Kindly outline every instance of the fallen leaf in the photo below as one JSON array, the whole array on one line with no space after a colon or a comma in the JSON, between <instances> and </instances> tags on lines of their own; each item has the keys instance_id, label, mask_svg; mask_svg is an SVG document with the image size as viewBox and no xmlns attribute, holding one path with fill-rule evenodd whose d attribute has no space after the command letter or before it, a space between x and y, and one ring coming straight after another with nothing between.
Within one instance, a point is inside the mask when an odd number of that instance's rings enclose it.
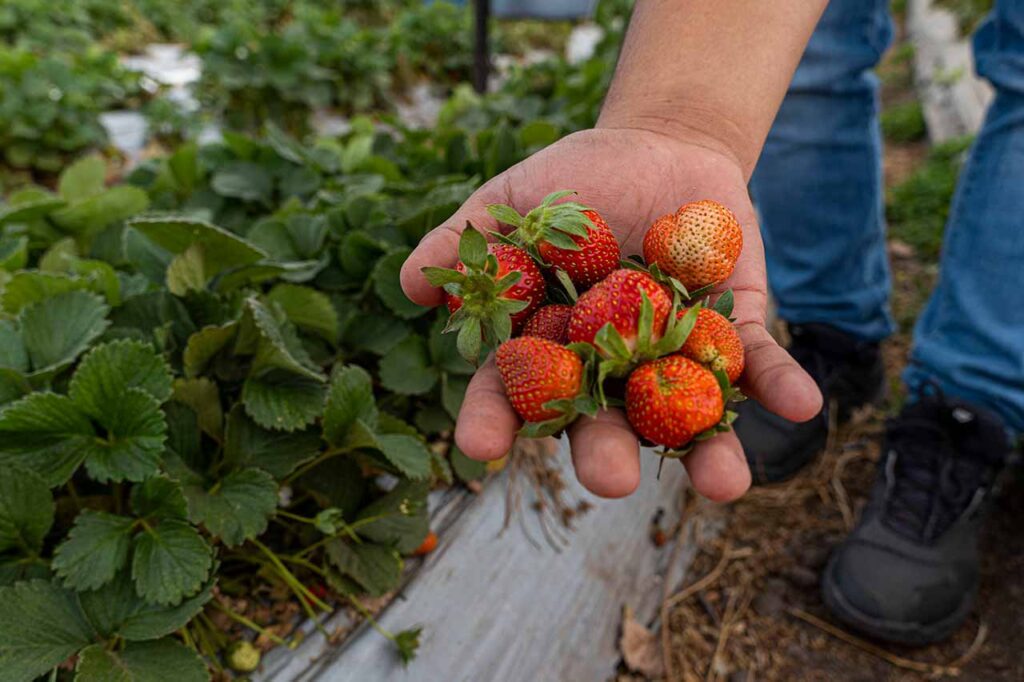
<instances>
[{"instance_id":1,"label":"fallen leaf","mask_svg":"<svg viewBox=\"0 0 1024 682\"><path fill-rule=\"evenodd\" d=\"M629 606L625 606L623 612L623 621L620 642L620 651L627 668L633 672L638 673L650 678L658 678L664 676L664 662L658 637L646 627L636 620L633 611Z\"/></svg>"}]
</instances>

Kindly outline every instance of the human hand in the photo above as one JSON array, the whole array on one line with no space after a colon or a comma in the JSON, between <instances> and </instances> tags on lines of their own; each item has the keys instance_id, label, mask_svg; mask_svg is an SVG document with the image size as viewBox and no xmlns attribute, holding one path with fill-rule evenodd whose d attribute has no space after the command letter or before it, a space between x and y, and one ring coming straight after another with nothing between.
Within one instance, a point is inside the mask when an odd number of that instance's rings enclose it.
<instances>
[{"instance_id":1,"label":"human hand","mask_svg":"<svg viewBox=\"0 0 1024 682\"><path fill-rule=\"evenodd\" d=\"M785 419L807 421L821 410L822 400L816 384L772 338L764 327L767 295L763 247L742 170L734 158L695 137L691 142L647 130L599 128L570 135L487 182L449 219L426 236L404 264L400 281L408 297L419 304L434 306L442 302L442 291L429 285L420 270L425 266L454 267L459 236L468 222L486 232L499 227L486 210L487 204L507 204L524 214L555 189L570 188L576 191L580 202L595 209L613 229L625 255L642 252L643 236L654 220L693 200L713 199L732 209L743 227L744 249L732 275L717 290L733 289L735 296L733 314L746 351L746 369L739 383L745 393ZM620 497L633 493L640 481L639 442L621 409L609 409L592 418L581 417L568 429L576 475L584 486L601 497ZM479 368L469 385L456 425L456 443L468 457L491 461L507 454L522 422L507 400L502 382L492 357ZM683 460L696 491L715 501L728 501L740 496L750 487L750 473L737 437L731 431L698 444Z\"/></svg>"}]
</instances>

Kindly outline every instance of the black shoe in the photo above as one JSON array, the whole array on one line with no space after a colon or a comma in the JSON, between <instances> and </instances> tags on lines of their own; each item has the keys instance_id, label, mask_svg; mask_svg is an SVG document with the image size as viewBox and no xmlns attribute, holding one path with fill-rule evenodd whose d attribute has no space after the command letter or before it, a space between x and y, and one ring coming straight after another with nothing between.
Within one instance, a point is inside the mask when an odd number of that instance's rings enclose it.
<instances>
[{"instance_id":1,"label":"black shoe","mask_svg":"<svg viewBox=\"0 0 1024 682\"><path fill-rule=\"evenodd\" d=\"M998 474L1010 455L1010 443L1000 418L986 411L940 395L923 397L889 422L877 479L858 526L831 557L821 585L826 605L839 620L872 636L896 643L919 645L946 639L962 624L972 608L979 581L977 535Z\"/></svg>"},{"instance_id":2,"label":"black shoe","mask_svg":"<svg viewBox=\"0 0 1024 682\"><path fill-rule=\"evenodd\" d=\"M880 401L885 392L884 368L878 343L861 341L828 325L822 324L790 324L789 330L792 341L788 350L795 360L815 379L825 398L825 409L811 420L801 423L790 422L770 412L751 399L737 405L739 415L734 428L743 445L755 483L762 484L780 482L792 476L812 460L825 447L829 423L828 404L836 404L838 422L847 419L853 410L863 405Z\"/></svg>"}]
</instances>

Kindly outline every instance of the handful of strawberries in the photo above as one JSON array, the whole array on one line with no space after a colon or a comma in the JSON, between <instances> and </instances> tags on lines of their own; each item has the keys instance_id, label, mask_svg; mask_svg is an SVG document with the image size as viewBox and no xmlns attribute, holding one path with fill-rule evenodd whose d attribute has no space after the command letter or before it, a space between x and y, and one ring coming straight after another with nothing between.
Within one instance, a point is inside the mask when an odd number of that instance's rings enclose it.
<instances>
[{"instance_id":1,"label":"handful of strawberries","mask_svg":"<svg viewBox=\"0 0 1024 682\"><path fill-rule=\"evenodd\" d=\"M694 443L728 429L736 414L726 407L743 396L733 386L744 369L744 347L731 321L732 291L723 292L711 306L708 291L729 277L742 250L742 233L736 217L724 206L709 199L690 203L654 222L643 241L643 259L622 260L620 247L608 225L594 210L565 199L574 193L565 191L552 193L525 216L502 204L487 207L493 217L514 229L490 242L469 224L460 239L458 266L454 269L424 268L429 283L443 287L451 316L446 331L458 332L458 350L473 363L493 349L511 406L526 422L521 433L532 438L558 433L581 415L594 416L601 407L624 406L630 423L643 440L661 446L665 456L682 456Z\"/></svg>"}]
</instances>

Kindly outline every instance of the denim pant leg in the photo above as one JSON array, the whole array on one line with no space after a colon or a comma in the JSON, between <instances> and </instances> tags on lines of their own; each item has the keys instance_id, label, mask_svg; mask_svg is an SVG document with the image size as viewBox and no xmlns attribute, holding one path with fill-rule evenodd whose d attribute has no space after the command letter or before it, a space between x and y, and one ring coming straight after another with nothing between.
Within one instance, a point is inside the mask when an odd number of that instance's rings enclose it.
<instances>
[{"instance_id":1,"label":"denim pant leg","mask_svg":"<svg viewBox=\"0 0 1024 682\"><path fill-rule=\"evenodd\" d=\"M909 387L917 391L928 379L937 383L948 393L989 408L1002 415L1011 430L1024 433L1024 0L998 0L994 11L974 36L974 53L978 72L996 87L996 96L963 170L947 226L938 285L915 329L912 362L903 376Z\"/></svg>"},{"instance_id":2,"label":"denim pant leg","mask_svg":"<svg viewBox=\"0 0 1024 682\"><path fill-rule=\"evenodd\" d=\"M894 330L888 306L890 283L886 250L877 80L871 71L890 42L892 31L887 0L832 0L814 33L768 137L751 182L751 191L759 212L766 251L769 281L782 318L795 323L826 322L864 340L880 340Z\"/></svg>"}]
</instances>

